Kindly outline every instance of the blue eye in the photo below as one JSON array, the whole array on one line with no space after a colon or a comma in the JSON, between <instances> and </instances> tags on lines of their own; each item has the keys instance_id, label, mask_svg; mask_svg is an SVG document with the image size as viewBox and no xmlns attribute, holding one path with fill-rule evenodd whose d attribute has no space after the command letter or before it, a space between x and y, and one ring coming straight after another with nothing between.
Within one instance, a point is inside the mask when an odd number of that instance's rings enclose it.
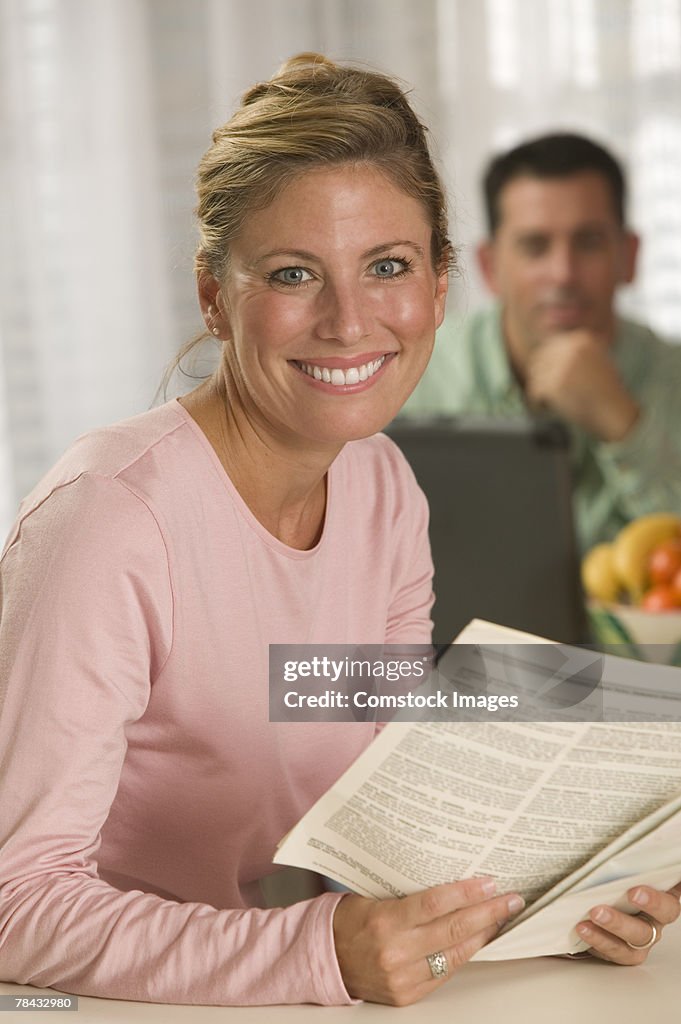
<instances>
[{"instance_id":1,"label":"blue eye","mask_svg":"<svg viewBox=\"0 0 681 1024\"><path fill-rule=\"evenodd\" d=\"M300 267L286 267L272 273L269 277L278 282L293 286L302 284L312 279L312 275L306 270Z\"/></svg>"},{"instance_id":2,"label":"blue eye","mask_svg":"<svg viewBox=\"0 0 681 1024\"><path fill-rule=\"evenodd\" d=\"M373 264L374 276L385 279L399 277L404 274L409 272L411 264L409 260L400 258L384 258Z\"/></svg>"}]
</instances>

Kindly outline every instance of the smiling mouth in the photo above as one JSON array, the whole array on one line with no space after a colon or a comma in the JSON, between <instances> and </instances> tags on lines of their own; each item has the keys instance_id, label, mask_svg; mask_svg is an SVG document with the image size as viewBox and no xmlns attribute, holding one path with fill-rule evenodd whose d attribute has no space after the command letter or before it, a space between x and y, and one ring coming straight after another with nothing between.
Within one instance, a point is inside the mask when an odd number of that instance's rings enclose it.
<instances>
[{"instance_id":1,"label":"smiling mouth","mask_svg":"<svg viewBox=\"0 0 681 1024\"><path fill-rule=\"evenodd\" d=\"M571 296L548 298L540 303L540 307L547 315L582 315L586 312L587 304L583 297L575 295Z\"/></svg>"},{"instance_id":2,"label":"smiling mouth","mask_svg":"<svg viewBox=\"0 0 681 1024\"><path fill-rule=\"evenodd\" d=\"M386 360L387 354L374 360L358 366L349 367L345 370L338 368L330 368L296 360L290 360L302 372L316 380L339 387L343 387L360 383L366 381L378 371Z\"/></svg>"}]
</instances>

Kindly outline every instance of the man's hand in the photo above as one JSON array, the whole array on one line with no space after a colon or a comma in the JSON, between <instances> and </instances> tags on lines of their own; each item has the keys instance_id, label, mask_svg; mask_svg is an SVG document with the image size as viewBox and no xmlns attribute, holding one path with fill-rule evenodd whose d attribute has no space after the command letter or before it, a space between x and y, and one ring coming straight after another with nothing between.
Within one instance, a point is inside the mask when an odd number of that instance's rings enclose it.
<instances>
[{"instance_id":1,"label":"man's hand","mask_svg":"<svg viewBox=\"0 0 681 1024\"><path fill-rule=\"evenodd\" d=\"M583 428L602 440L610 442L623 440L635 423L641 410L627 390L609 353L606 340L589 330L579 329L554 335L533 350L527 362L525 386L527 398L533 404L544 404L563 418Z\"/></svg>"}]
</instances>

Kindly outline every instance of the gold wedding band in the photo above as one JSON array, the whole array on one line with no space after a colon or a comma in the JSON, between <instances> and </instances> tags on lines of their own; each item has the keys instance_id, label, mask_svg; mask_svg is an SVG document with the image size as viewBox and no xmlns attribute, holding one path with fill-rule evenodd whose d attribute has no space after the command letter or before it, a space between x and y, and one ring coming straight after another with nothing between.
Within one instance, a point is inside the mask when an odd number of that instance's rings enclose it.
<instances>
[{"instance_id":1,"label":"gold wedding band","mask_svg":"<svg viewBox=\"0 0 681 1024\"><path fill-rule=\"evenodd\" d=\"M650 939L646 942L642 944L635 944L625 939L627 945L634 950L644 950L650 948L656 941L658 937L658 930L656 925L650 918L646 917L645 919L649 924L652 930Z\"/></svg>"},{"instance_id":2,"label":"gold wedding band","mask_svg":"<svg viewBox=\"0 0 681 1024\"><path fill-rule=\"evenodd\" d=\"M447 959L443 951L439 951L426 957L433 979L438 980L448 975L449 971L449 967Z\"/></svg>"}]
</instances>

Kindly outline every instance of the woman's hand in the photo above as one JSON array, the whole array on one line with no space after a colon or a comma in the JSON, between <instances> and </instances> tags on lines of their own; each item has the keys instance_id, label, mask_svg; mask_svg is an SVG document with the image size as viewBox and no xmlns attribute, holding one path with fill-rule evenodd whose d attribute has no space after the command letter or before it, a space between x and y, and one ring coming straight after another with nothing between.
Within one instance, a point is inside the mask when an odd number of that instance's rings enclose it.
<instances>
[{"instance_id":1,"label":"woman's hand","mask_svg":"<svg viewBox=\"0 0 681 1024\"><path fill-rule=\"evenodd\" d=\"M404 898L379 901L353 895L344 896L336 908L333 925L337 957L346 988L351 996L369 1001L401 1006L412 1004L447 980L445 976L434 978L427 957L435 953L445 953L450 975L496 935L502 925L523 907L523 899L515 893L494 897L495 882L488 878L476 878L435 887Z\"/></svg>"},{"instance_id":2,"label":"woman's hand","mask_svg":"<svg viewBox=\"0 0 681 1024\"><path fill-rule=\"evenodd\" d=\"M590 951L594 956L620 965L639 965L645 961L652 946L658 942L665 925L675 922L680 916L681 882L666 892L646 886L639 886L628 891L627 898L634 905L640 908L640 915L632 916L605 905L597 905L589 911L589 919L577 925L576 931L590 946ZM645 946L654 935L653 924L656 930L655 941L649 946ZM630 944L646 948L634 949Z\"/></svg>"}]
</instances>

